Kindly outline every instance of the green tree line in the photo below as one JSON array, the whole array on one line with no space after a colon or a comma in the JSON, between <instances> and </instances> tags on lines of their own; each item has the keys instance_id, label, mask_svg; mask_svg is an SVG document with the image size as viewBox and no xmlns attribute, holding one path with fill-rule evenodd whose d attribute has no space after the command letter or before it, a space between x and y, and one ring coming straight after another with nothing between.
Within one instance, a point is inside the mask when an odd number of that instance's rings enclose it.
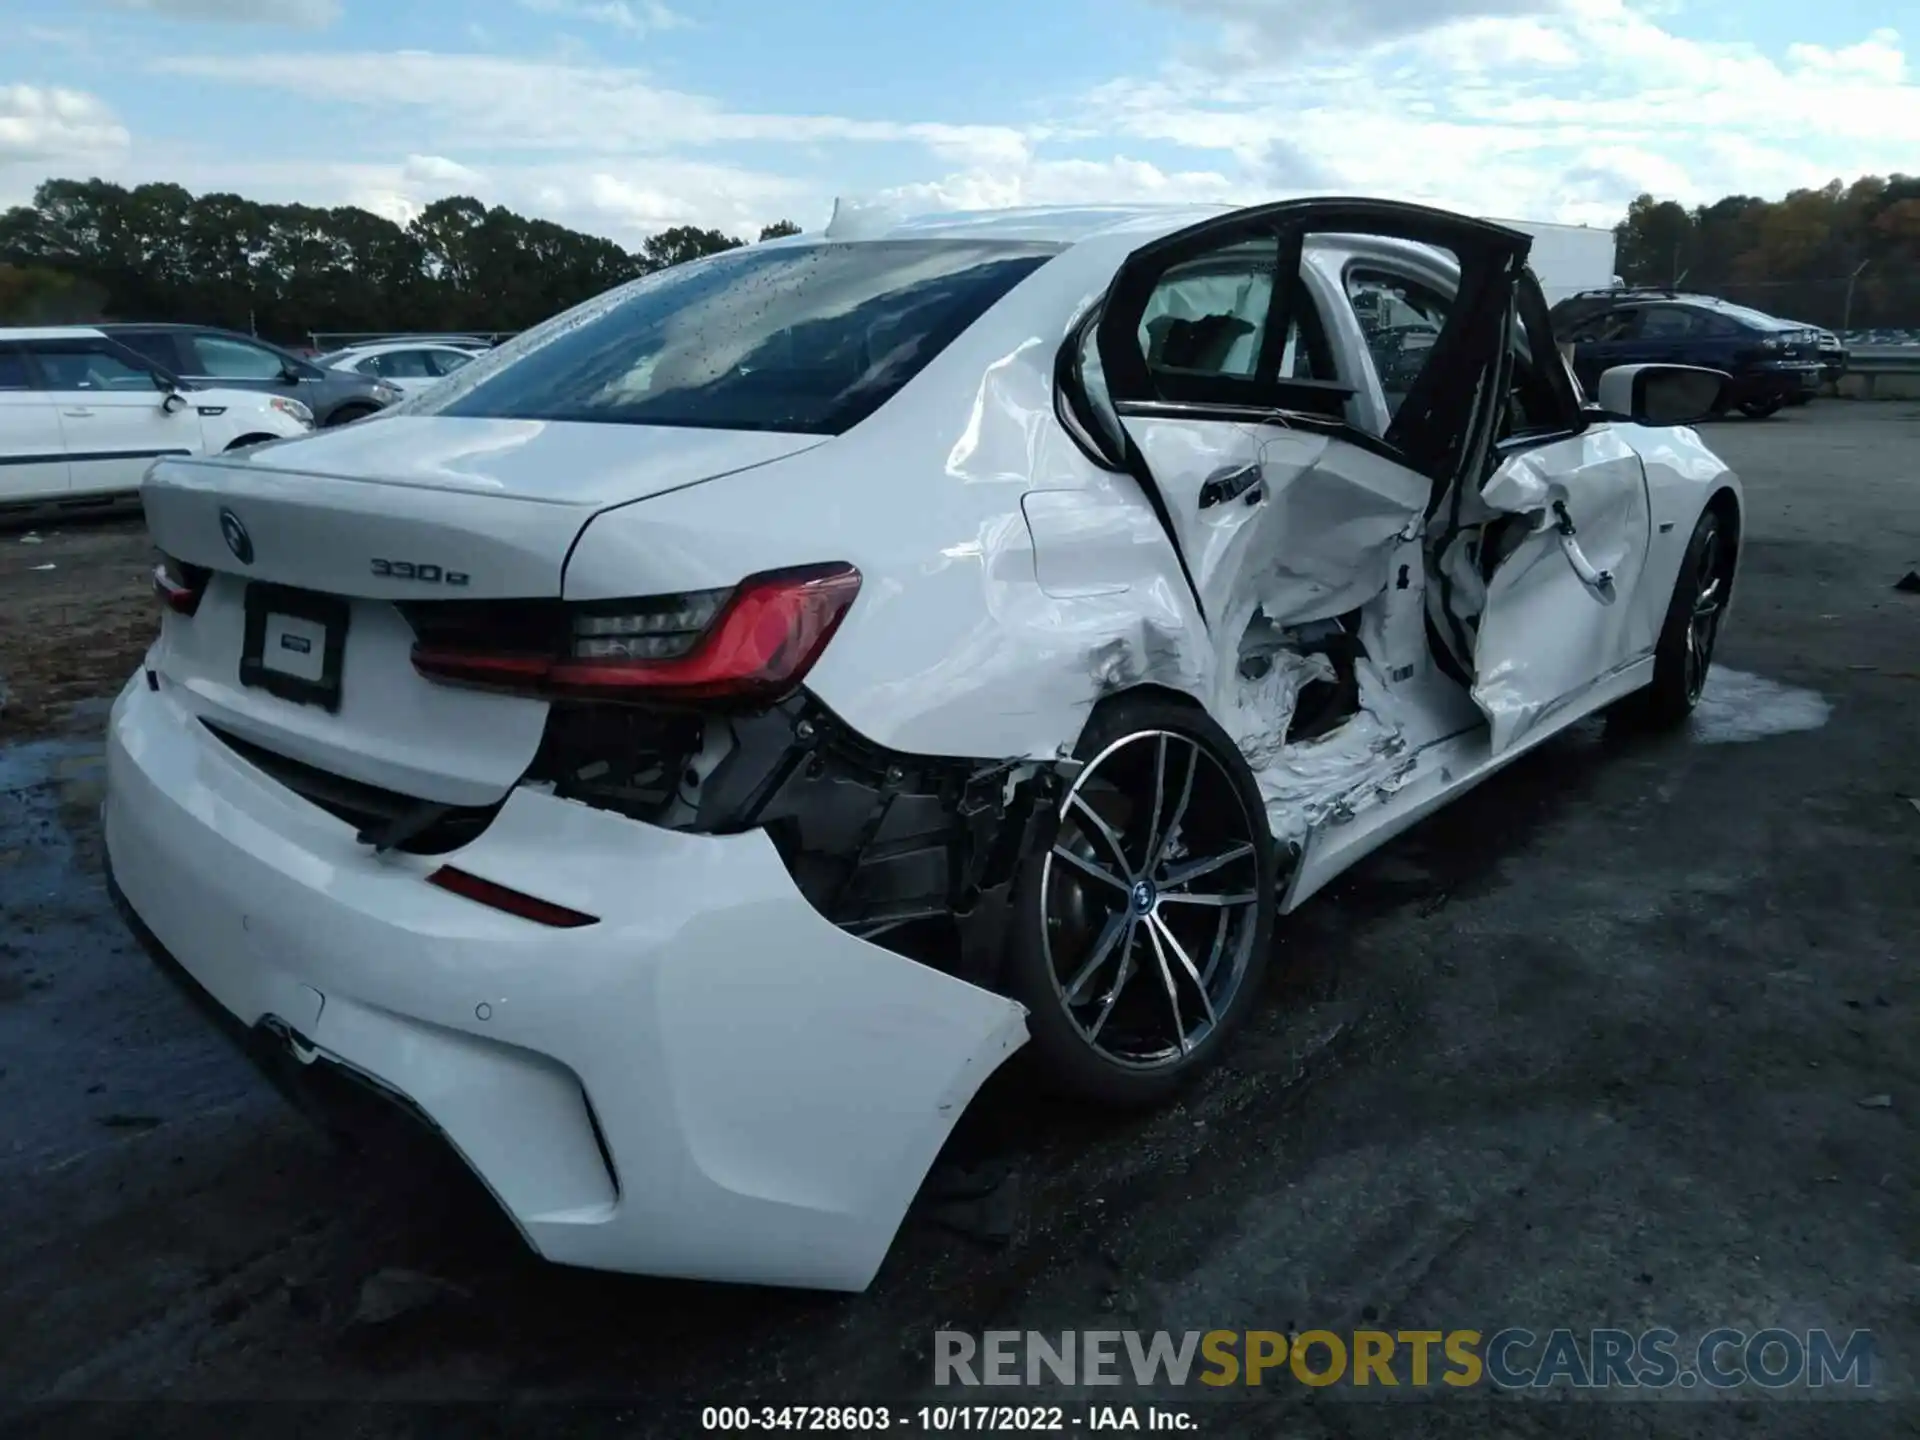
<instances>
[{"instance_id":1,"label":"green tree line","mask_svg":"<svg viewBox=\"0 0 1920 1440\"><path fill-rule=\"evenodd\" d=\"M360 208L265 204L222 192L195 196L178 185L54 179L40 185L31 203L0 213L0 323L53 323L103 319L179 320L218 324L294 343L314 331L521 329L633 276L745 243L716 230L682 225L651 236L636 249L464 197L437 200L404 226ZM1695 209L1641 195L1617 228L1619 273L1630 283L1673 286L1726 296L1774 313L1835 328L1920 328L1920 177L1897 174L1793 192L1778 201L1735 195ZM798 232L784 220L762 230L759 239Z\"/></svg>"},{"instance_id":2,"label":"green tree line","mask_svg":"<svg viewBox=\"0 0 1920 1440\"><path fill-rule=\"evenodd\" d=\"M1628 283L1664 286L1720 295L1765 311L1835 329L1920 328L1920 176L1897 174L1794 191L1778 201L1735 195L1692 210L1645 194L1634 200L1617 230L1619 272Z\"/></svg>"},{"instance_id":3,"label":"green tree line","mask_svg":"<svg viewBox=\"0 0 1920 1440\"><path fill-rule=\"evenodd\" d=\"M405 226L360 208L265 204L227 193L192 194L176 184L147 184L129 188L99 180L50 179L38 187L31 203L0 213L0 323L66 323L110 319L212 323L295 344L314 331L520 330L627 279L746 242L716 230L681 225L653 235L632 252L614 242L462 196L435 201ZM764 227L760 239L799 232L790 221Z\"/></svg>"}]
</instances>

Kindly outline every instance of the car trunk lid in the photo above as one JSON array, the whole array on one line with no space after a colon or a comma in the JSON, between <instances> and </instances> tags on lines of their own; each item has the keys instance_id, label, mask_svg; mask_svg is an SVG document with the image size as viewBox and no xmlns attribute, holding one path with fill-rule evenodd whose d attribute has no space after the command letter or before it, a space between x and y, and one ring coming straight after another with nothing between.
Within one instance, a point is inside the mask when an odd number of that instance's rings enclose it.
<instances>
[{"instance_id":1,"label":"car trunk lid","mask_svg":"<svg viewBox=\"0 0 1920 1440\"><path fill-rule=\"evenodd\" d=\"M548 706L544 699L461 688L426 680L412 666L413 629L402 610L409 601L555 601L573 544L590 518L608 508L760 465L823 443L819 437L769 433L394 416L239 455L158 464L141 492L153 540L198 586L190 614L170 614L150 662L159 681L220 736L402 798L465 806L494 804L522 777L540 745Z\"/></svg>"}]
</instances>

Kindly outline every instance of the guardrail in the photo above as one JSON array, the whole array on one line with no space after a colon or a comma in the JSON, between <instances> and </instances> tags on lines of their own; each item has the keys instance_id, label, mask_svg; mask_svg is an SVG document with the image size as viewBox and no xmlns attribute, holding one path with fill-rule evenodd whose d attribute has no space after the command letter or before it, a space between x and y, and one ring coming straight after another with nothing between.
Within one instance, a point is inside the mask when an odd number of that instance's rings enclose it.
<instances>
[{"instance_id":1,"label":"guardrail","mask_svg":"<svg viewBox=\"0 0 1920 1440\"><path fill-rule=\"evenodd\" d=\"M1849 352L1846 371L1835 384L1835 393L1844 398L1871 399L1920 398L1920 346L1866 347Z\"/></svg>"}]
</instances>

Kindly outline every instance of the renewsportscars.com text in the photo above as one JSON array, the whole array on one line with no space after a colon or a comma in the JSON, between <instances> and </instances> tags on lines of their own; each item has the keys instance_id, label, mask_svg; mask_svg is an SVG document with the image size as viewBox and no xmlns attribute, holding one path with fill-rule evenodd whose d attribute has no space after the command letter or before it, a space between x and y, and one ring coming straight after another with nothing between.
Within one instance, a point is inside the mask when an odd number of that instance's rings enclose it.
<instances>
[{"instance_id":1,"label":"renewsportscars.com text","mask_svg":"<svg viewBox=\"0 0 1920 1440\"><path fill-rule=\"evenodd\" d=\"M1534 1331L1514 1326L1487 1334L1477 1330L1235 1331L1038 1331L936 1332L933 1381L942 1386L1086 1385L1253 1387L1272 1384L1407 1388L1606 1389L1871 1388L1873 1353L1872 1332L1716 1328L1688 1341L1671 1328Z\"/></svg>"}]
</instances>

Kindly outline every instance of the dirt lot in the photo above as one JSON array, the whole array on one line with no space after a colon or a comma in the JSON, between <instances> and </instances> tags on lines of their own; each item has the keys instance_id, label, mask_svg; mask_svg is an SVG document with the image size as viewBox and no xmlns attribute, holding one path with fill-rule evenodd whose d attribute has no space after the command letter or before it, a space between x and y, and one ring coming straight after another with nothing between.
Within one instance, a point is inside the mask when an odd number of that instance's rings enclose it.
<instances>
[{"instance_id":1,"label":"dirt lot","mask_svg":"<svg viewBox=\"0 0 1920 1440\"><path fill-rule=\"evenodd\" d=\"M158 625L149 582L154 555L136 518L122 521L85 521L35 526L16 524L0 529L0 739L32 738L64 728L69 706L112 693L130 671Z\"/></svg>"},{"instance_id":2,"label":"dirt lot","mask_svg":"<svg viewBox=\"0 0 1920 1440\"><path fill-rule=\"evenodd\" d=\"M702 1404L952 1402L930 1382L933 1330L1627 1327L1873 1330L1875 1405L1737 1392L1719 1402L1568 1407L1548 1399L1354 1404L1360 1391L1271 1388L1259 1402L1179 1399L1205 1435L1910 1434L1920 1413L1920 1267L1916 941L1919 936L1920 598L1892 588L1920 559L1920 406L1828 404L1708 432L1749 485L1749 552L1709 700L1690 735L1635 743L1583 725L1375 857L1290 922L1285 941L1306 982L1277 987L1230 1067L1174 1110L1122 1122L990 1092L963 1126L951 1162L1005 1176L983 1200L925 1196L869 1295L830 1298L563 1272L528 1260L464 1180L413 1151L372 1165L330 1153L156 976L107 908L98 868L99 732L106 698L150 625L142 538L128 525L0 537L0 735L0 1422L36 1434L517 1432L691 1435Z\"/></svg>"}]
</instances>

